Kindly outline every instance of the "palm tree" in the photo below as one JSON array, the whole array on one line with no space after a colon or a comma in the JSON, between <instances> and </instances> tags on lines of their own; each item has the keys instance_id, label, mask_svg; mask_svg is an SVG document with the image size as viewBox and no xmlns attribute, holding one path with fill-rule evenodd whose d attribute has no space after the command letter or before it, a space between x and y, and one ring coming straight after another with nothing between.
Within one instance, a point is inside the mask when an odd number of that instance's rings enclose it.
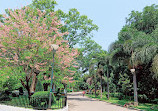
<instances>
[{"instance_id":1,"label":"palm tree","mask_svg":"<svg viewBox=\"0 0 158 111\"><path fill-rule=\"evenodd\" d=\"M128 27L124 27L123 31L119 34L124 37L125 37L125 39L121 38L122 40L117 41L111 45L109 49L110 49L112 56L112 62L114 63L122 61L122 63L127 64L129 69L137 69L138 67L139 66L143 64L148 64L151 62L153 62L152 67L153 71L157 72L157 65L155 61L157 61L158 47L158 41L157 37L155 37L148 35L143 32L138 31L134 29L132 29ZM135 100L137 106L138 101L137 100L137 94L136 77L136 72L134 72L133 75L133 83L135 95Z\"/></svg>"},{"instance_id":2,"label":"palm tree","mask_svg":"<svg viewBox=\"0 0 158 111\"><path fill-rule=\"evenodd\" d=\"M96 59L92 59L89 63L89 73L91 76L90 81L92 82L93 81L94 82L95 90L95 96L97 96L96 92L97 88L96 86L97 82L96 77L97 72L96 74L97 61Z\"/></svg>"}]
</instances>

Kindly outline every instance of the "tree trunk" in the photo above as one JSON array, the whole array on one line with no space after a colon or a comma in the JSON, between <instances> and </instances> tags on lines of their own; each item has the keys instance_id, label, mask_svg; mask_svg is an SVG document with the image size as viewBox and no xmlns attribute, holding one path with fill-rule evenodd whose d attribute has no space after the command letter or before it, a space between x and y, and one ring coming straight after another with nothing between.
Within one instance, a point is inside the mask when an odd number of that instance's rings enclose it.
<instances>
[{"instance_id":1,"label":"tree trunk","mask_svg":"<svg viewBox=\"0 0 158 111\"><path fill-rule=\"evenodd\" d=\"M109 76L108 67L107 69L107 94L108 92L107 97L109 101Z\"/></svg>"},{"instance_id":2,"label":"tree trunk","mask_svg":"<svg viewBox=\"0 0 158 111\"><path fill-rule=\"evenodd\" d=\"M47 83L45 83L43 84L44 90L44 91L48 91L48 86L51 84Z\"/></svg>"},{"instance_id":3,"label":"tree trunk","mask_svg":"<svg viewBox=\"0 0 158 111\"><path fill-rule=\"evenodd\" d=\"M94 77L95 83L95 97L97 97L96 90L97 90L96 85L96 73L95 75L95 79Z\"/></svg>"},{"instance_id":4,"label":"tree trunk","mask_svg":"<svg viewBox=\"0 0 158 111\"><path fill-rule=\"evenodd\" d=\"M100 79L101 85L101 99L102 97L102 75L101 77L101 81Z\"/></svg>"},{"instance_id":5,"label":"tree trunk","mask_svg":"<svg viewBox=\"0 0 158 111\"><path fill-rule=\"evenodd\" d=\"M138 106L138 102L137 91L137 87L136 78L136 74L137 73L133 72L133 80L134 92L134 106Z\"/></svg>"},{"instance_id":6,"label":"tree trunk","mask_svg":"<svg viewBox=\"0 0 158 111\"><path fill-rule=\"evenodd\" d=\"M29 82L30 79L26 76L25 81L26 81L26 85L22 80L23 79L20 79L21 83L26 89L27 90L29 99L30 99L31 95L30 89Z\"/></svg>"},{"instance_id":7,"label":"tree trunk","mask_svg":"<svg viewBox=\"0 0 158 111\"><path fill-rule=\"evenodd\" d=\"M72 88L72 92L74 92L73 87Z\"/></svg>"},{"instance_id":8,"label":"tree trunk","mask_svg":"<svg viewBox=\"0 0 158 111\"><path fill-rule=\"evenodd\" d=\"M97 90L96 87L96 83L95 86L95 97L97 97L96 90Z\"/></svg>"},{"instance_id":9,"label":"tree trunk","mask_svg":"<svg viewBox=\"0 0 158 111\"><path fill-rule=\"evenodd\" d=\"M34 73L33 76L31 85L30 90L31 93L34 93L35 91L36 86L37 82L37 74Z\"/></svg>"}]
</instances>

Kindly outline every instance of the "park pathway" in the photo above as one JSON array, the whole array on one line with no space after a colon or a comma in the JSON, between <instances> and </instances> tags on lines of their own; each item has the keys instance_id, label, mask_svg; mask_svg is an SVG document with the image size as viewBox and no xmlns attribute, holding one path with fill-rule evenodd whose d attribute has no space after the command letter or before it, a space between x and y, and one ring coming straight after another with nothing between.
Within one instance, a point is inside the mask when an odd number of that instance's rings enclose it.
<instances>
[{"instance_id":1,"label":"park pathway","mask_svg":"<svg viewBox=\"0 0 158 111\"><path fill-rule=\"evenodd\" d=\"M137 110L133 110L121 107L121 106L112 105L112 104L101 101L95 100L97 99L92 99L87 97L83 97L81 92L76 92L68 94L68 99L69 111L135 111Z\"/></svg>"}]
</instances>

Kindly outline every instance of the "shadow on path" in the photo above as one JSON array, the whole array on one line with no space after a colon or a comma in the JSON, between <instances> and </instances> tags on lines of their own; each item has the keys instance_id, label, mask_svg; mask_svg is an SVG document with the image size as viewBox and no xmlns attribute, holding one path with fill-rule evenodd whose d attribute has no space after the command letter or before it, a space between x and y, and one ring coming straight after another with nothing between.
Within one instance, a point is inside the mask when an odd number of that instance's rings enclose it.
<instances>
[{"instance_id":1,"label":"shadow on path","mask_svg":"<svg viewBox=\"0 0 158 111\"><path fill-rule=\"evenodd\" d=\"M71 98L73 97L67 99L69 100L73 101L71 100L80 101L96 101L88 98Z\"/></svg>"},{"instance_id":2,"label":"shadow on path","mask_svg":"<svg viewBox=\"0 0 158 111\"><path fill-rule=\"evenodd\" d=\"M83 97L82 92L72 92L74 93L69 93L68 95L68 99L69 111L135 111L131 109L129 109L115 105L102 101L97 100L92 98L89 98L85 96L86 97Z\"/></svg>"},{"instance_id":3,"label":"shadow on path","mask_svg":"<svg viewBox=\"0 0 158 111\"><path fill-rule=\"evenodd\" d=\"M68 93L70 94L66 94L69 96L83 96L82 93Z\"/></svg>"}]
</instances>

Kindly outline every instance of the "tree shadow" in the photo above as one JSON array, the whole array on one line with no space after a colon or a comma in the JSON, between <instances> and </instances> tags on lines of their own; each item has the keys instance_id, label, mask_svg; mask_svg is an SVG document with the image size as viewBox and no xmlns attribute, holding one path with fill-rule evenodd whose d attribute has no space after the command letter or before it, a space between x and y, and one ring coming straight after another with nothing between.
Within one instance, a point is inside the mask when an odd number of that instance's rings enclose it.
<instances>
[{"instance_id":1,"label":"tree shadow","mask_svg":"<svg viewBox=\"0 0 158 111\"><path fill-rule=\"evenodd\" d=\"M79 93L73 94L70 93L66 95L71 96L82 96L82 93Z\"/></svg>"},{"instance_id":2,"label":"tree shadow","mask_svg":"<svg viewBox=\"0 0 158 111\"><path fill-rule=\"evenodd\" d=\"M97 100L93 100L88 98L68 98L68 100L73 100L77 101L75 100L80 101L95 101Z\"/></svg>"}]
</instances>

